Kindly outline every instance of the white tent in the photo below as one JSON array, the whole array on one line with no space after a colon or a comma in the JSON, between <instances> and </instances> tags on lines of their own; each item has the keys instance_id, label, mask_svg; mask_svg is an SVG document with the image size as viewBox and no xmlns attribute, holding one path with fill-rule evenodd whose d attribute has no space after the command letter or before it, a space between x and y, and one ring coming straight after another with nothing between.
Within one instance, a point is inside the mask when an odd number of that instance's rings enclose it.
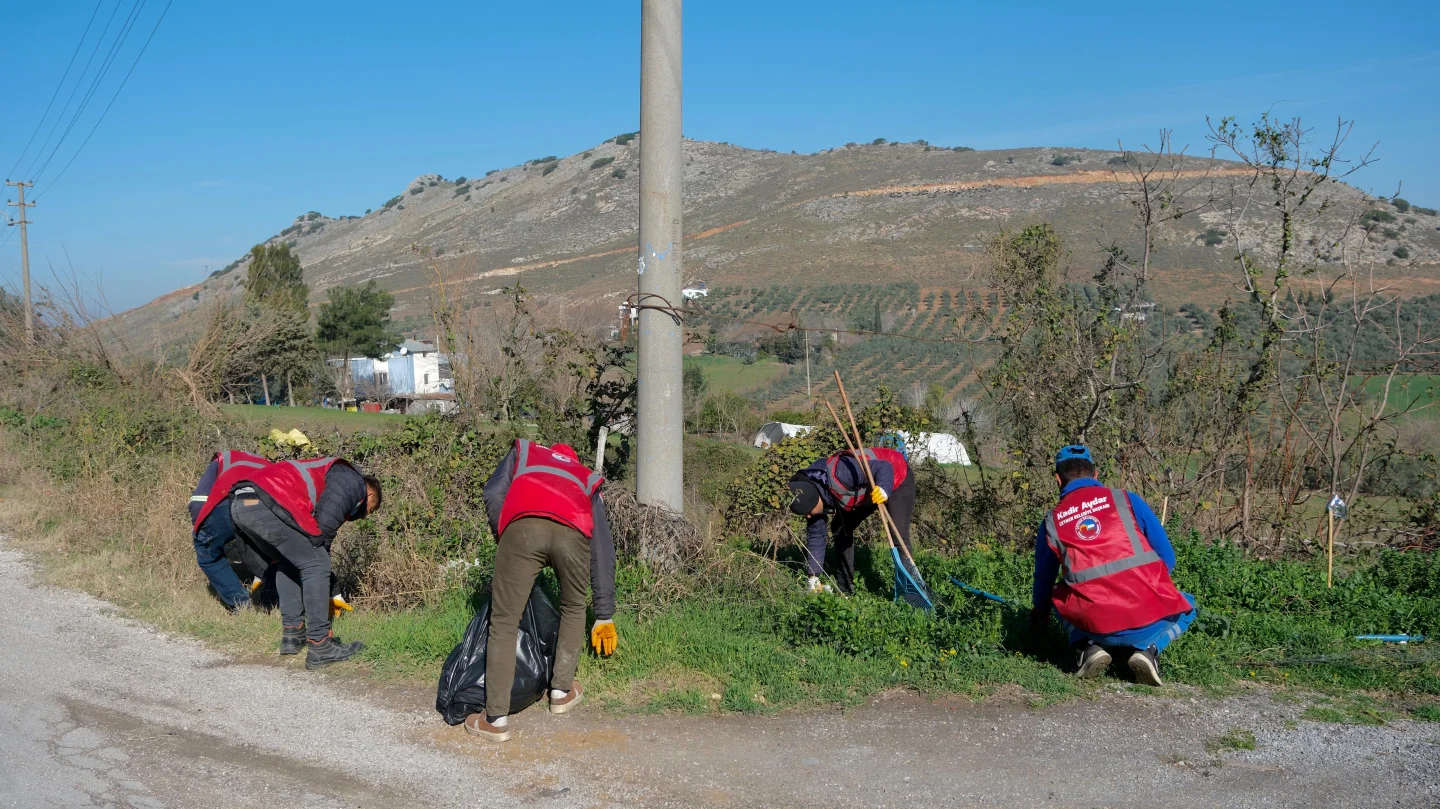
<instances>
[{"instance_id":1,"label":"white tent","mask_svg":"<svg viewBox=\"0 0 1440 809\"><path fill-rule=\"evenodd\" d=\"M779 443L784 439L805 435L812 431L815 427L777 422L768 422L762 426L756 434L753 443L755 447L764 449Z\"/></svg>"},{"instance_id":2,"label":"white tent","mask_svg":"<svg viewBox=\"0 0 1440 809\"><path fill-rule=\"evenodd\" d=\"M956 436L946 433L921 433L917 440L913 440L910 434L904 431L897 431L897 435L904 441L909 458L917 462L930 458L942 464L956 464L964 466L971 466L971 461L963 444Z\"/></svg>"}]
</instances>

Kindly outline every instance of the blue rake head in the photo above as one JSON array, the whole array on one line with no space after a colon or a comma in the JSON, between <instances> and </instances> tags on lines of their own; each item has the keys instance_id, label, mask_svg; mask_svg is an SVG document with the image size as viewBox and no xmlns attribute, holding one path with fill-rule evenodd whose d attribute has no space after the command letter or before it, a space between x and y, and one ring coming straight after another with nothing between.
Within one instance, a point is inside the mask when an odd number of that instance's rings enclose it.
<instances>
[{"instance_id":1,"label":"blue rake head","mask_svg":"<svg viewBox=\"0 0 1440 809\"><path fill-rule=\"evenodd\" d=\"M929 612L934 610L934 605L924 581L917 570L902 559L898 548L892 546L891 550L895 573L895 585L894 600L898 602L902 600L916 608Z\"/></svg>"}]
</instances>

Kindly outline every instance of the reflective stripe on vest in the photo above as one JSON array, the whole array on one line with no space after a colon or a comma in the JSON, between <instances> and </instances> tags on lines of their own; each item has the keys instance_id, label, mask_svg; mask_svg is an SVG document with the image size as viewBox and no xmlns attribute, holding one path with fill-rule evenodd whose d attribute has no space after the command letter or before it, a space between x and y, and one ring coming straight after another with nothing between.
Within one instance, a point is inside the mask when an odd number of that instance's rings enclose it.
<instances>
[{"instance_id":1,"label":"reflective stripe on vest","mask_svg":"<svg viewBox=\"0 0 1440 809\"><path fill-rule=\"evenodd\" d=\"M1107 489L1132 549L1131 556L1076 571L1071 568L1065 543L1060 540L1053 509L1046 517L1047 542L1062 560L1063 580L1072 586L1162 560L1155 550L1145 551L1136 527L1132 510L1125 492L1118 489Z\"/></svg>"},{"instance_id":2,"label":"reflective stripe on vest","mask_svg":"<svg viewBox=\"0 0 1440 809\"><path fill-rule=\"evenodd\" d=\"M568 480L581 488L587 496L593 496L595 491L604 479L598 472L591 472L584 481L570 471L550 466L529 463L529 455L533 442L521 440L519 446L514 477L526 474L551 474Z\"/></svg>"},{"instance_id":3,"label":"reflective stripe on vest","mask_svg":"<svg viewBox=\"0 0 1440 809\"><path fill-rule=\"evenodd\" d=\"M228 449L219 453L219 474L222 474L232 468L239 467L246 467L258 469L264 469L268 464L259 461L251 460L247 458L237 459L233 458L233 451Z\"/></svg>"},{"instance_id":4,"label":"reflective stripe on vest","mask_svg":"<svg viewBox=\"0 0 1440 809\"><path fill-rule=\"evenodd\" d=\"M306 486L308 500L312 510L318 505L318 500L315 482L311 474L311 470L326 466L334 463L336 459L328 457L306 461L289 460L284 462L295 468Z\"/></svg>"},{"instance_id":5,"label":"reflective stripe on vest","mask_svg":"<svg viewBox=\"0 0 1440 809\"><path fill-rule=\"evenodd\" d=\"M861 488L851 490L845 488L838 482L837 473L841 459L845 456L857 457L853 451L846 450L833 456L828 460L826 469L828 480L827 487L842 509L849 509L863 500L868 489L868 484L861 483ZM877 461L878 459L873 449L867 448L862 451L869 461ZM859 475L864 476L866 471L862 468L856 471Z\"/></svg>"}]
</instances>

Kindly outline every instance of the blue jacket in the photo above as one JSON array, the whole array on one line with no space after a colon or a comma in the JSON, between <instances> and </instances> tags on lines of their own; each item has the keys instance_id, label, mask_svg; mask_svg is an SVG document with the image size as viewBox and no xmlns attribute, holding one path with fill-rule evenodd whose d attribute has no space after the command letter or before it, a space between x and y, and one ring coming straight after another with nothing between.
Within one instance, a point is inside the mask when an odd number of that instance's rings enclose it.
<instances>
[{"instance_id":1,"label":"blue jacket","mask_svg":"<svg viewBox=\"0 0 1440 809\"><path fill-rule=\"evenodd\" d=\"M1052 591L1060 572L1060 561L1046 540L1046 526L1042 519L1035 541L1036 561L1033 588L1033 605L1037 608L1050 609ZM1175 553L1162 524L1147 503L1139 495L1126 491L1127 500L1135 516L1137 527L1169 569L1173 570L1176 560ZM1089 487L1104 487L1099 481L1093 478L1081 478L1070 482L1060 491L1061 498L1078 489Z\"/></svg>"}]
</instances>

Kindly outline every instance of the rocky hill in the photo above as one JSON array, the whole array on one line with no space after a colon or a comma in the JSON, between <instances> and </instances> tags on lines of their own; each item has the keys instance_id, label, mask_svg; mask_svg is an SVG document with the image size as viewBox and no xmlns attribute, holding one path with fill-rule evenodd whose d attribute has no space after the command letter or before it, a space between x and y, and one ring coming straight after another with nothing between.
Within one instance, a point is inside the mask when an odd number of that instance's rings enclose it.
<instances>
[{"instance_id":1,"label":"rocky hill","mask_svg":"<svg viewBox=\"0 0 1440 809\"><path fill-rule=\"evenodd\" d=\"M1064 237L1077 280L1100 266L1102 245L1139 246L1128 195L1134 189L1118 152L1047 148L983 151L944 148L921 143L852 145L804 155L752 150L721 143L686 141L684 268L687 282L707 281L711 286L812 288L824 285L914 283L924 290L983 290L984 244L1001 228L1048 220ZM479 302L517 281L594 329L614 321L616 304L635 289L639 139L632 134L611 139L578 155L540 159L473 177L422 175L390 200L359 217L307 212L269 240L290 242L304 264L315 304L334 286L374 279L397 297L396 320L413 334L430 334L430 302L443 279L448 296ZM1402 211L1337 182L1323 192L1337 203L1329 217L1375 208L1388 218L1367 237L1351 241L1351 256L1413 294L1440 292L1440 218L1422 209ZM1216 306L1233 295L1233 250L1206 237L1226 215L1219 209L1203 211L1157 234L1155 294L1166 303ZM244 258L210 277L118 316L132 350L176 343L198 328L202 307L217 296L238 295L247 270ZM1180 163L1188 181L1224 192L1246 176L1239 164L1187 157ZM1247 219L1245 233L1253 236L1270 226L1263 210Z\"/></svg>"}]
</instances>

